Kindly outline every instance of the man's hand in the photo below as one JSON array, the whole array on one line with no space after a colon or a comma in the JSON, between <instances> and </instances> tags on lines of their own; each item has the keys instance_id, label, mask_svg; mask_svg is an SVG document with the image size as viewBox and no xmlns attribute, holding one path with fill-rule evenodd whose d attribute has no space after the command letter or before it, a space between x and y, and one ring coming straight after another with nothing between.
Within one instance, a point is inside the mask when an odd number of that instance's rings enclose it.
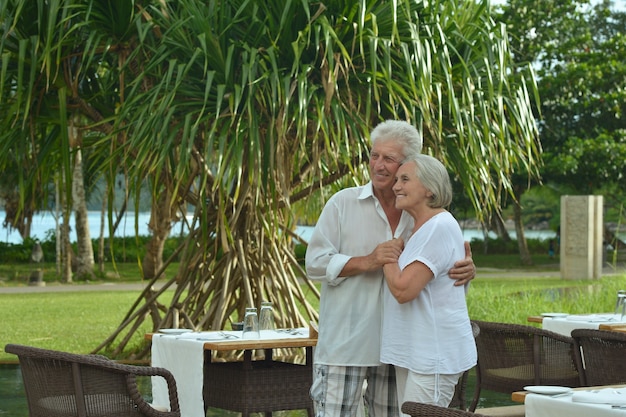
<instances>
[{"instance_id":1,"label":"man's hand","mask_svg":"<svg viewBox=\"0 0 626 417\"><path fill-rule=\"evenodd\" d=\"M458 286L464 285L468 283L475 278L476 272L475 266L473 262L471 248L469 242L465 241L465 253L466 257L462 260L456 262L453 267L449 272L449 277L457 281L453 285Z\"/></svg>"},{"instance_id":2,"label":"man's hand","mask_svg":"<svg viewBox=\"0 0 626 417\"><path fill-rule=\"evenodd\" d=\"M378 245L370 255L373 259L375 264L381 267L389 263L397 263L399 257L404 247L404 242L401 238L396 238L391 240L384 242Z\"/></svg>"}]
</instances>

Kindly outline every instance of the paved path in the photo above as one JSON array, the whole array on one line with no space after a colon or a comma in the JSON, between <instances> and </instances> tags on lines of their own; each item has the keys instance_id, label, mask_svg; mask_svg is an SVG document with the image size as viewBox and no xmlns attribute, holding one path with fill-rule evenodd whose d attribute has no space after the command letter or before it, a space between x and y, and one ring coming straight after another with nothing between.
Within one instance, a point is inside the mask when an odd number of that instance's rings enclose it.
<instances>
[{"instance_id":1,"label":"paved path","mask_svg":"<svg viewBox=\"0 0 626 417\"><path fill-rule=\"evenodd\" d=\"M477 274L477 278L503 278L507 277L514 278L560 278L561 276L560 269L532 271L524 270L506 270L494 268L478 268ZM602 276L622 275L626 274L626 265L621 265L617 268L609 267L605 267L602 272Z\"/></svg>"},{"instance_id":2,"label":"paved path","mask_svg":"<svg viewBox=\"0 0 626 417\"><path fill-rule=\"evenodd\" d=\"M0 282L0 294L7 293L39 293L62 292L76 292L99 291L134 291L141 292L148 283L100 283L90 284L86 283L72 284L49 283L44 286L29 286L25 285L17 286L3 286ZM158 283L154 285L155 289L159 289L164 283ZM173 285L171 288L175 288Z\"/></svg>"},{"instance_id":3,"label":"paved path","mask_svg":"<svg viewBox=\"0 0 626 417\"><path fill-rule=\"evenodd\" d=\"M0 294L7 293L36 293L59 292L107 291L142 291L147 284L139 282L133 283L77 283L71 284L49 283L44 286L30 286L26 285L16 286L7 286L0 282ZM500 278L508 277L515 278L560 278L560 270L538 271L516 270L505 270L493 268L478 268L477 279ZM609 267L603 270L603 275L619 275L626 274L626 267L616 269ZM160 289L164 282L159 282L154 285L155 289ZM169 289L175 289L174 285Z\"/></svg>"}]
</instances>

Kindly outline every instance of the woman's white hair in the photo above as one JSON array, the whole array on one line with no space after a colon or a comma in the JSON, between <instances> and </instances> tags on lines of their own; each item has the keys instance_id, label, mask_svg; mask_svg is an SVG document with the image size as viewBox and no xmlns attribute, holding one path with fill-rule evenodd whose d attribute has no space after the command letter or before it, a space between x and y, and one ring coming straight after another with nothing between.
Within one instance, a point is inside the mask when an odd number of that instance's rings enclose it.
<instances>
[{"instance_id":1,"label":"woman's white hair","mask_svg":"<svg viewBox=\"0 0 626 417\"><path fill-rule=\"evenodd\" d=\"M449 174L444 165L437 159L431 156L423 154L418 154L406 159L402 162L404 163L413 161L416 165L416 175L425 188L429 190L433 195L427 206L434 208L441 208L449 206L452 201L452 188Z\"/></svg>"}]
</instances>

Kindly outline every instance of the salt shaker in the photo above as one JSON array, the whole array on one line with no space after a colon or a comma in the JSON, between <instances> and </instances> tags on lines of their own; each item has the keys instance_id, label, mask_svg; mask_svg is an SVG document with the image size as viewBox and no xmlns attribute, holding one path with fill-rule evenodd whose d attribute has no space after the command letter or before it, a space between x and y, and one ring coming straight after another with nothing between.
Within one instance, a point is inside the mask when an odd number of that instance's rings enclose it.
<instances>
[{"instance_id":1,"label":"salt shaker","mask_svg":"<svg viewBox=\"0 0 626 417\"><path fill-rule=\"evenodd\" d=\"M246 308L245 313L243 325L242 338L245 339L257 339L260 337L259 330L259 324L257 312L257 308Z\"/></svg>"},{"instance_id":2,"label":"salt shaker","mask_svg":"<svg viewBox=\"0 0 626 417\"><path fill-rule=\"evenodd\" d=\"M274 330L275 328L274 316L272 302L268 301L263 301L261 304L260 314L259 321L259 325L261 333L270 330Z\"/></svg>"}]
</instances>

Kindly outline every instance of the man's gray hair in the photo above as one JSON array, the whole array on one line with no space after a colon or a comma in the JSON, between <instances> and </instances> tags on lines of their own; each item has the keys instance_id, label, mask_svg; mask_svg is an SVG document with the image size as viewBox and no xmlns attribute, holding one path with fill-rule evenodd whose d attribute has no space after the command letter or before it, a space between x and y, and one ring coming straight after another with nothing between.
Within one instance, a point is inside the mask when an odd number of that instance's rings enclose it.
<instances>
[{"instance_id":1,"label":"man's gray hair","mask_svg":"<svg viewBox=\"0 0 626 417\"><path fill-rule=\"evenodd\" d=\"M370 134L370 138L372 146L378 141L383 142L390 140L396 141L401 144L404 158L410 158L414 155L421 154L423 142L422 134L412 125L406 121L396 120L386 120L375 127Z\"/></svg>"}]
</instances>

